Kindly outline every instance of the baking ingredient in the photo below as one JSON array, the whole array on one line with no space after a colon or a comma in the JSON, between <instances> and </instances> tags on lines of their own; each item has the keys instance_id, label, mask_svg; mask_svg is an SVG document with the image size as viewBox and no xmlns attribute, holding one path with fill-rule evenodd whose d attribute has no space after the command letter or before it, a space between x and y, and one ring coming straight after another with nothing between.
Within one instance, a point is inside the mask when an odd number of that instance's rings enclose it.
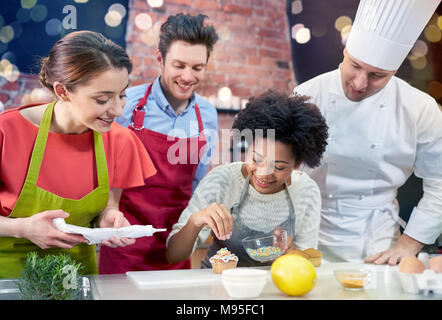
<instances>
[{"instance_id":1,"label":"baking ingredient","mask_svg":"<svg viewBox=\"0 0 442 320\"><path fill-rule=\"evenodd\" d=\"M442 273L442 255L440 255L435 257L434 257L429 260L429 269L431 269L435 271L437 273Z\"/></svg>"},{"instance_id":2,"label":"baking ingredient","mask_svg":"<svg viewBox=\"0 0 442 320\"><path fill-rule=\"evenodd\" d=\"M364 284L363 278L362 280L361 277L357 275L341 275L339 278L339 280L344 287L347 288L354 289L358 289L363 288Z\"/></svg>"},{"instance_id":3,"label":"baking ingredient","mask_svg":"<svg viewBox=\"0 0 442 320\"><path fill-rule=\"evenodd\" d=\"M417 258L413 256L414 257L409 257L402 259L399 265L399 268L400 272L413 274L414 273L421 273L425 270L425 266L424 263Z\"/></svg>"},{"instance_id":4,"label":"baking ingredient","mask_svg":"<svg viewBox=\"0 0 442 320\"><path fill-rule=\"evenodd\" d=\"M279 256L281 253L281 249L277 247L271 246L266 246L256 249L252 249L248 248L247 251L249 255L255 258L264 258L276 255L277 256Z\"/></svg>"},{"instance_id":5,"label":"baking ingredient","mask_svg":"<svg viewBox=\"0 0 442 320\"><path fill-rule=\"evenodd\" d=\"M271 267L271 271L272 279L276 287L288 295L293 296L300 296L304 295L313 289L317 281L317 277L315 269L312 263L305 258L298 255L282 255L274 261Z\"/></svg>"},{"instance_id":6,"label":"baking ingredient","mask_svg":"<svg viewBox=\"0 0 442 320\"><path fill-rule=\"evenodd\" d=\"M74 300L79 298L79 293L81 276L80 272L83 268L82 264L77 262L70 256L66 254L48 255L41 257L34 251L29 253L26 258L25 265L20 277L17 282L23 300Z\"/></svg>"}]
</instances>

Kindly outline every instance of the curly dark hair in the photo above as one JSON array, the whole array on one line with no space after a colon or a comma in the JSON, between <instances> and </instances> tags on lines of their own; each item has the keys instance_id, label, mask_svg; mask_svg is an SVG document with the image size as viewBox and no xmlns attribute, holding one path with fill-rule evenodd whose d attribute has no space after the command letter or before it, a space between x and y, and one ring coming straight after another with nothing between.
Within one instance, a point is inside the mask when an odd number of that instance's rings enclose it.
<instances>
[{"instance_id":1,"label":"curly dark hair","mask_svg":"<svg viewBox=\"0 0 442 320\"><path fill-rule=\"evenodd\" d=\"M311 98L307 96L295 95L290 97L277 91L270 90L256 97L252 97L244 109L240 111L235 120L232 129L237 129L241 131L247 129L251 130L254 138L255 130L262 129L265 138L267 129L275 129L275 139L283 143L292 147L296 164L303 162L311 168L317 167L320 163L322 155L326 148L328 135L328 127L324 118L315 104L306 102Z\"/></svg>"}]
</instances>

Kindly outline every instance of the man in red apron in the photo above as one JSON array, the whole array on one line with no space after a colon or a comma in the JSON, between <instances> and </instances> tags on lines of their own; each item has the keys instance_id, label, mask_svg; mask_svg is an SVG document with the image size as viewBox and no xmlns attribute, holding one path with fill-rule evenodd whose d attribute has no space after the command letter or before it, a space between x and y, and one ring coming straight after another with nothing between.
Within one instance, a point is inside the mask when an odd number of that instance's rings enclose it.
<instances>
[{"instance_id":1,"label":"man in red apron","mask_svg":"<svg viewBox=\"0 0 442 320\"><path fill-rule=\"evenodd\" d=\"M131 224L148 224L158 228L167 228L168 232L157 233L152 237L137 239L135 245L119 248L101 247L99 269L100 274L123 273L128 271L190 268L190 260L171 265L166 259L166 240L171 229L188 203L194 188L207 172L211 154L215 146L213 137L217 132L217 113L214 107L195 93L204 75L210 53L218 38L213 27L204 25L205 15L194 16L178 14L169 18L161 27L159 47L157 59L161 68L161 75L151 83L140 85L127 90L127 101L122 115L116 122L133 130L148 150L157 172L155 176L146 180L145 186L124 190L120 202L120 209Z\"/></svg>"}]
</instances>

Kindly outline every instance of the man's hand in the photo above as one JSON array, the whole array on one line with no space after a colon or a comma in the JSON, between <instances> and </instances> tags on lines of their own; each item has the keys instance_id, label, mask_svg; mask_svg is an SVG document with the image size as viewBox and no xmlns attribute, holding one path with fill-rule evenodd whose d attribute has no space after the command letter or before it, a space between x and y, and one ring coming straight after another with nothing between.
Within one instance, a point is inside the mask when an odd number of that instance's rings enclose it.
<instances>
[{"instance_id":1,"label":"man's hand","mask_svg":"<svg viewBox=\"0 0 442 320\"><path fill-rule=\"evenodd\" d=\"M407 257L414 256L421 250L424 244L416 240L405 234L403 234L395 245L389 249L385 251L376 254L364 260L365 263L384 264L395 265L399 263L402 259Z\"/></svg>"}]
</instances>

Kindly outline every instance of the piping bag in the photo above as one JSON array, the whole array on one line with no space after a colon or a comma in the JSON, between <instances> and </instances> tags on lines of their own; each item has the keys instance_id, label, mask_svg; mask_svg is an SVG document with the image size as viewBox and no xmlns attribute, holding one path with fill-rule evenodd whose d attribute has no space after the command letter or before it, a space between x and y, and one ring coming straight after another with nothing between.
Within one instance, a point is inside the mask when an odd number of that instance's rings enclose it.
<instances>
[{"instance_id":1,"label":"piping bag","mask_svg":"<svg viewBox=\"0 0 442 320\"><path fill-rule=\"evenodd\" d=\"M117 238L136 238L148 236L152 236L156 232L163 232L168 229L156 229L151 226L153 225L133 225L125 227L117 228L90 228L77 226L69 224L66 224L64 218L54 218L53 221L53 225L62 232L74 234L80 234L89 241L89 245L96 244L100 244L103 240L107 240L114 235Z\"/></svg>"}]
</instances>

